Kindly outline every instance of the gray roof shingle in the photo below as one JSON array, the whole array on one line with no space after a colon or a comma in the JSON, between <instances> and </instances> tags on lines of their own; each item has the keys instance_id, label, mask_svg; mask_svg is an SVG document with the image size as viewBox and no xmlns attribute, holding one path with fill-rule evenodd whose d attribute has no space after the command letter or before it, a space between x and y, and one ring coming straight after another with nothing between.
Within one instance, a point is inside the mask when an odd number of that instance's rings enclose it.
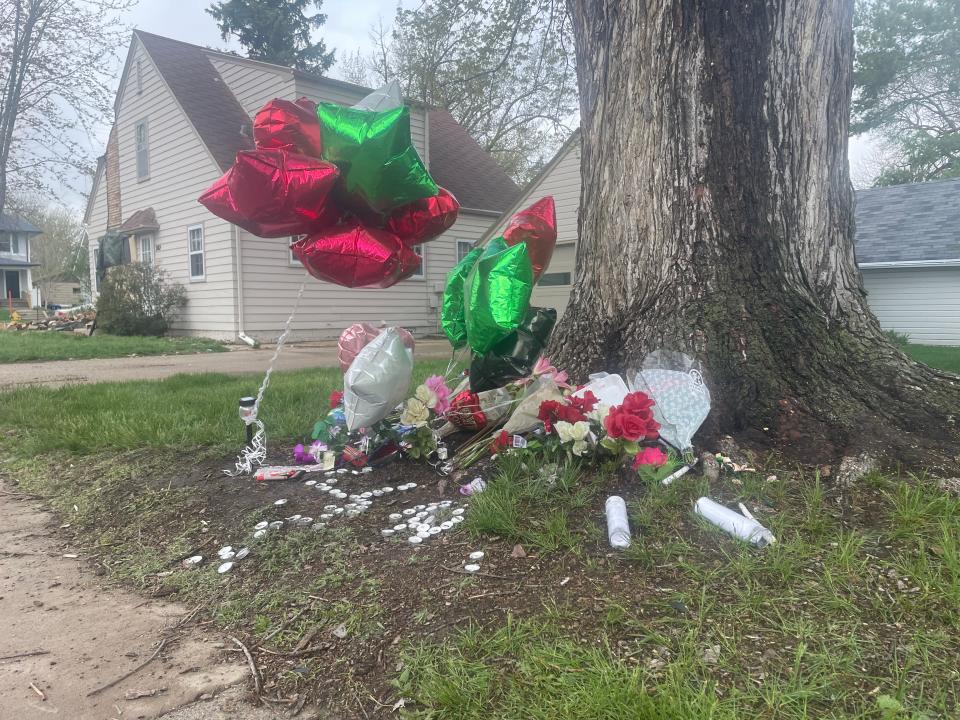
<instances>
[{"instance_id":1,"label":"gray roof shingle","mask_svg":"<svg viewBox=\"0 0 960 720\"><path fill-rule=\"evenodd\" d=\"M0 231L13 232L36 233L41 233L42 230L24 219L16 215L5 213L0 213Z\"/></svg>"},{"instance_id":2,"label":"gray roof shingle","mask_svg":"<svg viewBox=\"0 0 960 720\"><path fill-rule=\"evenodd\" d=\"M222 170L226 171L233 163L237 152L253 148L251 121L235 97L207 57L206 50L202 47L136 30L135 33L142 43L175 97Z\"/></svg>"},{"instance_id":3,"label":"gray roof shingle","mask_svg":"<svg viewBox=\"0 0 960 720\"><path fill-rule=\"evenodd\" d=\"M856 220L856 254L858 264L882 262L906 262L960 259L960 178L857 191Z\"/></svg>"}]
</instances>

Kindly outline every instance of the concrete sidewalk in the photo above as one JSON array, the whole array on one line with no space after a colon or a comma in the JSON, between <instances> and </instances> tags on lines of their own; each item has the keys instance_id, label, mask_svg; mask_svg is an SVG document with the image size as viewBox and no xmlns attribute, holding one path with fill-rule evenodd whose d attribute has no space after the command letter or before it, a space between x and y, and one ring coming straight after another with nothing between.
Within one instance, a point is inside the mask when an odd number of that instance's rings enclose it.
<instances>
[{"instance_id":1,"label":"concrete sidewalk","mask_svg":"<svg viewBox=\"0 0 960 720\"><path fill-rule=\"evenodd\" d=\"M215 372L231 374L264 373L274 351L273 346L254 349L243 346L237 346L224 353L205 353L171 356L154 356L20 363L0 365L0 388L31 386L57 387L68 384L134 380L159 379L182 373L198 373ZM337 366L337 342L291 344L285 346L275 369L284 370ZM416 346L416 359L449 359L451 351L448 341L439 339L419 339Z\"/></svg>"}]
</instances>

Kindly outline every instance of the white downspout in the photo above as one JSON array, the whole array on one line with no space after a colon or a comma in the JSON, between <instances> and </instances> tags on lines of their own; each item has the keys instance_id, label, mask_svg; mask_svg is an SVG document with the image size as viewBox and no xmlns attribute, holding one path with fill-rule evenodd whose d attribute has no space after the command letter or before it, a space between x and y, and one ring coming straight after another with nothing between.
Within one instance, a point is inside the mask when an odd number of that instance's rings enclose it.
<instances>
[{"instance_id":1,"label":"white downspout","mask_svg":"<svg viewBox=\"0 0 960 720\"><path fill-rule=\"evenodd\" d=\"M238 330L238 338L247 345L254 348L259 347L259 342L247 335L244 330L243 275L242 254L241 243L238 229L236 225L231 224L231 233L235 249L237 280L237 308Z\"/></svg>"}]
</instances>

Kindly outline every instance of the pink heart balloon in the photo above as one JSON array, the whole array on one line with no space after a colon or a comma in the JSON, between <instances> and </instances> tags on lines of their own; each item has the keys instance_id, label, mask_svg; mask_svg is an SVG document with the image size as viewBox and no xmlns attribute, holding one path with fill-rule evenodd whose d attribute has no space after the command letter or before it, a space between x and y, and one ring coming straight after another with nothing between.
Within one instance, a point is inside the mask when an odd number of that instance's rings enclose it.
<instances>
[{"instance_id":1,"label":"pink heart balloon","mask_svg":"<svg viewBox=\"0 0 960 720\"><path fill-rule=\"evenodd\" d=\"M346 371L360 350L381 333L384 328L378 328L366 322L360 322L347 327L342 333L338 342L338 359L342 373ZM404 346L413 351L415 347L415 340L411 333L405 329L397 327L397 329Z\"/></svg>"}]
</instances>

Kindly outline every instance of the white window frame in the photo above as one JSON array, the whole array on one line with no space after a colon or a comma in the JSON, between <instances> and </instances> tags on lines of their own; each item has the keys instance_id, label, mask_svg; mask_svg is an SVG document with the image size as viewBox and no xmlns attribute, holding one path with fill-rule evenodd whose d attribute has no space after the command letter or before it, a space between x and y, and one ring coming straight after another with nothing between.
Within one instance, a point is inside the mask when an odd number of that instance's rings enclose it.
<instances>
[{"instance_id":1,"label":"white window frame","mask_svg":"<svg viewBox=\"0 0 960 720\"><path fill-rule=\"evenodd\" d=\"M456 255L456 264L462 261L465 256L471 252L474 247L474 243L470 241L466 240L459 240L459 239L455 241ZM466 246L466 251L461 257L461 247L462 245Z\"/></svg>"},{"instance_id":2,"label":"white window frame","mask_svg":"<svg viewBox=\"0 0 960 720\"><path fill-rule=\"evenodd\" d=\"M187 227L187 242L188 276L191 282L202 282L206 280L205 240L205 233L203 223L192 225ZM199 255L201 259L203 274L194 276L192 259L194 255ZM192 244L192 232L199 229L200 249L194 250Z\"/></svg>"},{"instance_id":3,"label":"white window frame","mask_svg":"<svg viewBox=\"0 0 960 720\"><path fill-rule=\"evenodd\" d=\"M418 271L410 275L408 279L419 280L424 280L426 275L426 252L425 243L419 243L421 244L412 245L411 249L419 256L421 260Z\"/></svg>"},{"instance_id":4,"label":"white window frame","mask_svg":"<svg viewBox=\"0 0 960 720\"><path fill-rule=\"evenodd\" d=\"M135 155L136 170L138 182L148 180L150 176L149 145L149 129L147 117L135 123L134 129L135 133ZM143 154L143 172L141 175L141 151ZM141 132L140 132L141 127L143 130L142 134L143 140L142 147L140 140Z\"/></svg>"},{"instance_id":5,"label":"white window frame","mask_svg":"<svg viewBox=\"0 0 960 720\"><path fill-rule=\"evenodd\" d=\"M155 238L152 233L136 234L136 245L138 262L151 265L155 264L156 248ZM149 246L149 259L145 259L143 250L145 244Z\"/></svg>"},{"instance_id":6,"label":"white window frame","mask_svg":"<svg viewBox=\"0 0 960 720\"><path fill-rule=\"evenodd\" d=\"M0 243L5 243L5 248L0 246L0 252L11 254L13 254L13 242L14 234L11 232L4 232L0 234Z\"/></svg>"},{"instance_id":7,"label":"white window frame","mask_svg":"<svg viewBox=\"0 0 960 720\"><path fill-rule=\"evenodd\" d=\"M294 254L291 247L293 243L305 236L301 235L294 235L289 237L288 254L288 262L289 266L294 267L302 268L303 266L299 259Z\"/></svg>"}]
</instances>

